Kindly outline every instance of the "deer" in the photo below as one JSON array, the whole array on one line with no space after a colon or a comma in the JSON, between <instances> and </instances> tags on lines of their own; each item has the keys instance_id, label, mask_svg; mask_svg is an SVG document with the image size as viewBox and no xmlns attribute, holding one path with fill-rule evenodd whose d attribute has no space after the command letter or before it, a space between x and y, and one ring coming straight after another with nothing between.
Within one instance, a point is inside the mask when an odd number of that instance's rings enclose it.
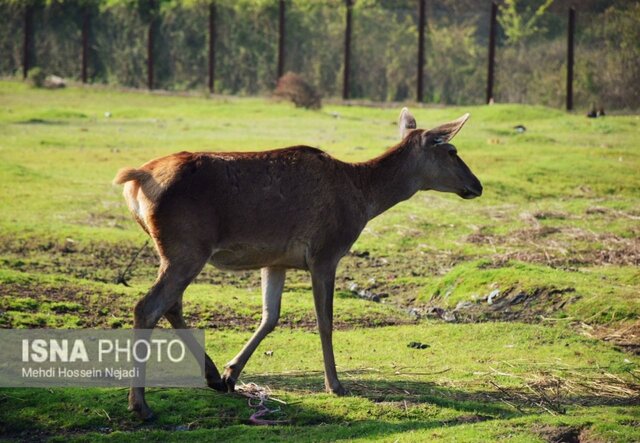
<instances>
[{"instance_id":1,"label":"deer","mask_svg":"<svg viewBox=\"0 0 640 443\"><path fill-rule=\"evenodd\" d=\"M403 108L399 118L400 142L376 158L358 163L343 162L314 147L298 146L259 152L182 152L152 160L138 168L122 168L115 177L114 184L124 184L124 197L135 220L151 238L160 260L157 278L148 292L134 307L134 329L152 329L163 316L176 329L188 329L183 316L182 300L185 289L208 263L222 270L237 271L261 269L262 318L258 328L239 353L225 365L222 376L212 360L205 352L204 375L208 387L221 392L233 392L241 372L260 343L277 326L287 268L309 271L324 365L324 382L326 391L340 396L348 393L338 379L332 341L334 285L338 263L348 252L370 220L420 191L431 190L456 194L465 200L479 197L483 190L481 183L459 156L456 147L449 143L469 118L469 114L430 130L418 129L415 119L407 108ZM144 387L130 387L128 408L144 420L154 416L144 397ZM205 351L192 343L189 348L193 353Z\"/></svg>"}]
</instances>

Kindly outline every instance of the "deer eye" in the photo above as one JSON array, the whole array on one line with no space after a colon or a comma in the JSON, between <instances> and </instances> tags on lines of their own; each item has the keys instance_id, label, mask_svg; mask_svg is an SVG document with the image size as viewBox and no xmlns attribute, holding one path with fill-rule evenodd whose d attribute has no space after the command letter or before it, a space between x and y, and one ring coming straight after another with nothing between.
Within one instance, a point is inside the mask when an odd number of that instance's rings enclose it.
<instances>
[{"instance_id":1,"label":"deer eye","mask_svg":"<svg viewBox=\"0 0 640 443\"><path fill-rule=\"evenodd\" d=\"M448 150L448 154L452 157L456 156L457 154L457 150L454 148L452 148Z\"/></svg>"}]
</instances>

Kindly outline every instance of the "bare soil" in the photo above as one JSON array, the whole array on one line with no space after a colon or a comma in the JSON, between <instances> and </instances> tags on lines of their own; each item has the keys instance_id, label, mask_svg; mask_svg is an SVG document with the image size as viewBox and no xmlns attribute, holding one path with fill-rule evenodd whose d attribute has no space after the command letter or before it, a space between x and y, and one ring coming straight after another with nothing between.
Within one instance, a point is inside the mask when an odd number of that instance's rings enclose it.
<instances>
[{"instance_id":1,"label":"bare soil","mask_svg":"<svg viewBox=\"0 0 640 443\"><path fill-rule=\"evenodd\" d=\"M391 303L402 306L416 318L423 317L439 318L451 322L510 321L535 322L560 310L580 297L573 288L541 287L525 293L516 288L506 289L491 305L484 299L459 305L453 310L434 305L411 306L422 286L406 281L406 277L443 274L459 263L470 258L449 252L423 257L402 254L385 257L373 256L367 251L352 251L341 262L336 283L336 289L375 301L388 297ZM154 281L159 260L150 244L141 249L142 244L80 243L72 240L56 241L49 239L18 239L0 236L0 264L14 270L51 274L58 274L105 283L116 283L133 258L138 254L124 279ZM640 265L640 237L624 238L610 234L597 234L574 228L538 227L521 230L507 237L483 233L481 229L467 238L469 242L513 246L513 251L494 255L492 266L499 266L511 259L549 264L555 266L609 264ZM132 325L132 310L138 297L69 285L47 286L31 284L5 284L0 287L0 296L24 297L46 302L61 301L78 303L82 306L79 327L124 327ZM227 329L253 330L259 322L259 313L244 315L223 307L215 309L186 303L185 314L190 324L199 327ZM259 272L223 272L207 265L195 282L257 290L260 286ZM610 327L599 327L592 335L636 354L640 352L640 325L622 332ZM397 316L393 318L354 318L347 321L336 320L336 329L404 324ZM283 315L280 326L313 330L316 326L313 311L301 316ZM310 279L306 272L294 271L288 274L287 283L310 290ZM562 250L558 236L569 238L576 244L592 245L595 241L601 246L596 248L585 246L583 252ZM564 218L564 213L535 213L534 219ZM528 247L516 247L523 242L530 243ZM1 318L3 327L12 327ZM0 305L0 309L6 312L6 306ZM406 323L413 321L407 316Z\"/></svg>"},{"instance_id":2,"label":"bare soil","mask_svg":"<svg viewBox=\"0 0 640 443\"><path fill-rule=\"evenodd\" d=\"M137 300L144 295L134 296L67 284L57 286L27 283L11 283L0 286L0 316L2 327L12 328L9 316L5 314L10 311L33 313L42 312L42 303L69 302L77 303L81 307L71 313L79 317L79 326L89 328L108 328L133 327L133 309ZM191 326L212 329L229 329L247 331L252 331L259 325L261 311L257 308L255 314L240 314L226 306L211 308L187 301L184 308L185 318ZM356 327L377 327L412 323L410 317L393 316L387 317L381 314L362 317L350 316L345 321L338 315L335 320L335 329L348 329ZM315 315L311 310L303 315L283 313L278 327L312 330L317 329ZM17 297L35 300L27 307L12 307L9 302ZM53 309L53 315L63 315L67 313L62 309ZM166 321L162 320L159 326L170 327Z\"/></svg>"},{"instance_id":3,"label":"bare soil","mask_svg":"<svg viewBox=\"0 0 640 443\"><path fill-rule=\"evenodd\" d=\"M432 304L418 310L418 315L434 318L440 318L448 322L469 323L485 321L519 321L533 323L560 310L566 305L575 301L580 297L573 288L540 287L528 292L521 291L516 288L511 288L501 292L490 304L487 297L474 301L460 302L454 309L449 310L441 307L436 304Z\"/></svg>"},{"instance_id":4,"label":"bare soil","mask_svg":"<svg viewBox=\"0 0 640 443\"><path fill-rule=\"evenodd\" d=\"M583 441L580 437L583 430L579 427L542 425L533 429L534 432L549 443L580 443Z\"/></svg>"},{"instance_id":5,"label":"bare soil","mask_svg":"<svg viewBox=\"0 0 640 443\"><path fill-rule=\"evenodd\" d=\"M60 241L45 239L17 239L0 237L0 264L7 268L21 271L50 274L58 274L105 283L118 283L122 281L154 281L157 272L159 260L151 244L143 247L144 243L136 244L127 243L115 244L102 242L86 243L75 242L71 239ZM374 257L367 251L355 251L350 253L341 261L336 279L336 289L348 291L353 284L383 297L392 296L408 300L415 299L420 289L417 285L405 282L399 283L398 278L431 275L443 275L454 266L468 258L445 251L441 253L418 257L410 254L400 254L387 257ZM236 272L225 272L206 265L194 282L243 288L256 289L260 288L260 275L258 271ZM300 271L289 271L287 277L287 283L310 288L310 279L307 272Z\"/></svg>"}]
</instances>

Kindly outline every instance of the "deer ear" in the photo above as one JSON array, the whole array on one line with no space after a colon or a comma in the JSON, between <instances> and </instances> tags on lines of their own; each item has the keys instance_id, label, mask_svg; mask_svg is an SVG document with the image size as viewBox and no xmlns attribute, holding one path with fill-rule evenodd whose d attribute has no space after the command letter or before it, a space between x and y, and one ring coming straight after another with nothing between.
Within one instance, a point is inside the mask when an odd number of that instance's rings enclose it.
<instances>
[{"instance_id":1,"label":"deer ear","mask_svg":"<svg viewBox=\"0 0 640 443\"><path fill-rule=\"evenodd\" d=\"M438 144L448 143L460 130L466 122L470 116L470 114L466 113L458 119L429 130L425 133L427 141L427 144L437 145Z\"/></svg>"},{"instance_id":2,"label":"deer ear","mask_svg":"<svg viewBox=\"0 0 640 443\"><path fill-rule=\"evenodd\" d=\"M404 107L401 111L399 118L399 127L400 135L401 139L404 139L408 133L412 130L417 128L416 120L415 119L408 109L408 108Z\"/></svg>"}]
</instances>

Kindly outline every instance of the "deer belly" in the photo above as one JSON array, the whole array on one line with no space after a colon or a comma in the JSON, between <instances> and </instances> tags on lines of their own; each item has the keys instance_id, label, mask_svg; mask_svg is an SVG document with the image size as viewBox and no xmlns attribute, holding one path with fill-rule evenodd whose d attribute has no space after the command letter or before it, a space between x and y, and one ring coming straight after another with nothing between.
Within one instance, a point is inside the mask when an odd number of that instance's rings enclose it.
<instances>
[{"instance_id":1,"label":"deer belly","mask_svg":"<svg viewBox=\"0 0 640 443\"><path fill-rule=\"evenodd\" d=\"M300 248L276 250L272 248L263 248L244 245L240 247L219 249L213 251L209 261L210 263L221 270L238 271L255 269L259 269L265 267L281 267L302 269L306 269L306 263L304 251Z\"/></svg>"}]
</instances>

